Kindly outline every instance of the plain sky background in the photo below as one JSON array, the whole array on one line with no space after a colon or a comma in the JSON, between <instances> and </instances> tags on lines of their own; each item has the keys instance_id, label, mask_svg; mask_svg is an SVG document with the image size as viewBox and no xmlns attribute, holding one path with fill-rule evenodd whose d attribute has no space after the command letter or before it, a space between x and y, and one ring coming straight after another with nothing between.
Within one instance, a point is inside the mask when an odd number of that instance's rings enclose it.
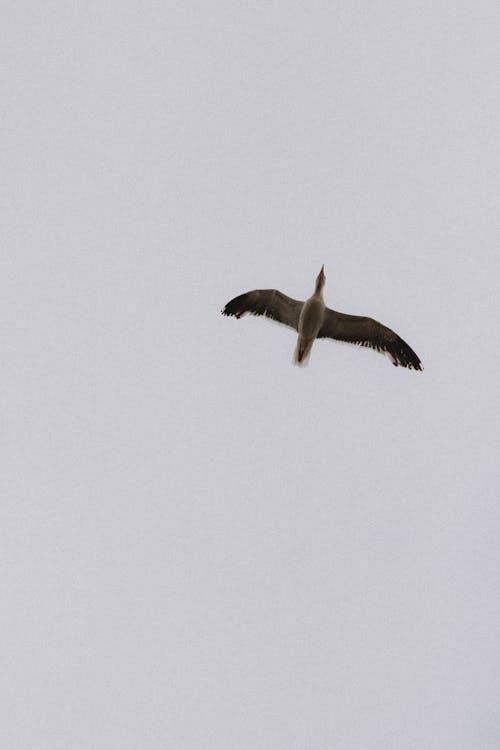
<instances>
[{"instance_id":1,"label":"plain sky background","mask_svg":"<svg viewBox=\"0 0 500 750\"><path fill-rule=\"evenodd\" d=\"M1 700L0 745L11 750L497 750L500 745L500 571L498 498L500 10L497 2L238 2L5 2L1 14L2 97L1 410ZM247 289L275 287L301 300L308 297L322 262L327 269L326 302L336 310L373 316L395 329L422 357L424 373L403 370L375 352L327 341L316 342L308 368L293 368L294 333L260 318L226 319L219 314L225 302Z\"/></svg>"}]
</instances>

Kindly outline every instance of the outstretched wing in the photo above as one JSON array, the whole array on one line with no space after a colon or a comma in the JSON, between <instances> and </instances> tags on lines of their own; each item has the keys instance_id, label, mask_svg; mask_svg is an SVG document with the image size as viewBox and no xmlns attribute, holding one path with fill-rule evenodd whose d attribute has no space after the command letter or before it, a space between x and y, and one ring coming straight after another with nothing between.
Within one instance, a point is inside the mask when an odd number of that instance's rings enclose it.
<instances>
[{"instance_id":1,"label":"outstretched wing","mask_svg":"<svg viewBox=\"0 0 500 750\"><path fill-rule=\"evenodd\" d=\"M317 337L327 337L372 348L378 351L388 352L391 356L394 365L422 371L421 361L412 348L392 330L372 318L344 314L326 308L322 326Z\"/></svg>"},{"instance_id":2,"label":"outstretched wing","mask_svg":"<svg viewBox=\"0 0 500 750\"><path fill-rule=\"evenodd\" d=\"M277 290L256 290L245 293L233 299L225 305L222 314L239 318L248 313L255 315L263 315L274 320L298 330L298 323L303 302L295 300Z\"/></svg>"}]
</instances>

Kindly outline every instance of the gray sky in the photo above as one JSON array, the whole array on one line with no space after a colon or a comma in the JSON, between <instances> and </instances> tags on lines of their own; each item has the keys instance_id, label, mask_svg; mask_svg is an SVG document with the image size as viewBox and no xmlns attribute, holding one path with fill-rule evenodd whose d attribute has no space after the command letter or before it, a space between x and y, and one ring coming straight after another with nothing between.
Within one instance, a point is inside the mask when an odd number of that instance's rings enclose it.
<instances>
[{"instance_id":1,"label":"gray sky","mask_svg":"<svg viewBox=\"0 0 500 750\"><path fill-rule=\"evenodd\" d=\"M494 2L232 2L9 3L2 10L4 236L1 268L3 469L1 473L2 747L56 750L236 750L498 750L500 739L498 434L499 122L500 11ZM308 368L293 368L294 333L262 319L224 319L219 310L227 300L248 289L276 286L297 299L308 297L322 262L327 270L326 303L338 310L373 316L393 327L422 357L424 373L396 369L380 354L328 341L316 342Z\"/></svg>"}]
</instances>

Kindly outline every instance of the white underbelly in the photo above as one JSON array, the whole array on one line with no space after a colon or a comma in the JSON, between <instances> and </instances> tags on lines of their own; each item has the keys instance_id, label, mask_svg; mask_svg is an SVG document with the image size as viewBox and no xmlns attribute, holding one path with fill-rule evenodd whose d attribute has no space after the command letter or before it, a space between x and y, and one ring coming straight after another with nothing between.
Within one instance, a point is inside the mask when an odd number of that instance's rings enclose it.
<instances>
[{"instance_id":1,"label":"white underbelly","mask_svg":"<svg viewBox=\"0 0 500 750\"><path fill-rule=\"evenodd\" d=\"M303 306L299 320L299 335L305 338L316 338L323 321L325 306L323 302L318 299L310 299Z\"/></svg>"}]
</instances>

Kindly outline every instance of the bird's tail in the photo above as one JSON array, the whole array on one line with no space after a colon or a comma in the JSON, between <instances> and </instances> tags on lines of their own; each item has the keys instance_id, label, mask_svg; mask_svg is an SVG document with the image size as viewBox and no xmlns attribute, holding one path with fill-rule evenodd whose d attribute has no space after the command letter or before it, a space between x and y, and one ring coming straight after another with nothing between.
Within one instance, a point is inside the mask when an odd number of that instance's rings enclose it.
<instances>
[{"instance_id":1,"label":"bird's tail","mask_svg":"<svg viewBox=\"0 0 500 750\"><path fill-rule=\"evenodd\" d=\"M304 364L309 356L314 340L314 338L303 338L299 336L295 352L295 360L296 364Z\"/></svg>"}]
</instances>

